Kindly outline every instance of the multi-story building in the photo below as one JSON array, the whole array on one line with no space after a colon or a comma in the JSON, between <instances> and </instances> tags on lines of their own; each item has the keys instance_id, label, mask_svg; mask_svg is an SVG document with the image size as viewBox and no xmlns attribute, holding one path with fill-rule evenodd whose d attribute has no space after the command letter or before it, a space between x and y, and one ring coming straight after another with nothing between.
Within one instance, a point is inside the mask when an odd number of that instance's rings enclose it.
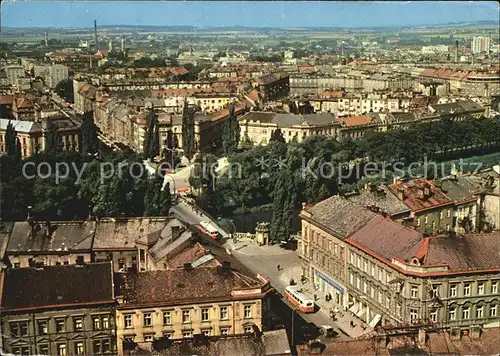
<instances>
[{"instance_id":1,"label":"multi-story building","mask_svg":"<svg viewBox=\"0 0 500 356\"><path fill-rule=\"evenodd\" d=\"M417 178L406 182L396 178L395 183L387 187L402 201L411 209L411 216L414 221L414 226L417 231L424 233L435 233L441 231L452 231L454 228L454 202L431 182L421 178Z\"/></svg>"},{"instance_id":2,"label":"multi-story building","mask_svg":"<svg viewBox=\"0 0 500 356\"><path fill-rule=\"evenodd\" d=\"M3 259L7 266L13 268L38 267L60 265L71 265L95 262L113 261L115 272L121 271L134 270L142 271L164 269L168 266L168 257L191 244L193 233L187 226L177 219L168 217L156 218L120 218L83 221L36 221L31 218L24 222L5 222L1 231L6 241Z\"/></svg>"},{"instance_id":3,"label":"multi-story building","mask_svg":"<svg viewBox=\"0 0 500 356\"><path fill-rule=\"evenodd\" d=\"M16 133L17 138L21 145L21 157L25 158L37 152L40 152L43 147L42 131L40 123L29 121L25 121L9 120L1 118L0 121L0 155L6 154L6 133L9 122L11 123Z\"/></svg>"},{"instance_id":4,"label":"multi-story building","mask_svg":"<svg viewBox=\"0 0 500 356\"><path fill-rule=\"evenodd\" d=\"M131 341L147 349L155 339L163 338L174 339L191 338L196 334L203 334L207 336L220 336L258 332L267 326L270 308L270 302L268 296L272 289L267 278L248 275L232 270L229 261L218 267L194 268L188 263L182 268L164 271L144 272L135 274L131 273L122 276L121 289L117 311L117 332L119 354Z\"/></svg>"},{"instance_id":5,"label":"multi-story building","mask_svg":"<svg viewBox=\"0 0 500 356\"><path fill-rule=\"evenodd\" d=\"M253 86L255 88L257 88L261 96L262 100L267 101L271 101L279 99L288 96L290 93L290 83L289 76L284 73L274 73L272 74L264 75L264 76L254 81Z\"/></svg>"},{"instance_id":6,"label":"multi-story building","mask_svg":"<svg viewBox=\"0 0 500 356\"><path fill-rule=\"evenodd\" d=\"M47 73L46 71L46 81L47 85L51 88L55 88L59 82L64 81L62 80L68 79L69 74L68 70L68 66L59 64L53 64L48 67Z\"/></svg>"},{"instance_id":7,"label":"multi-story building","mask_svg":"<svg viewBox=\"0 0 500 356\"><path fill-rule=\"evenodd\" d=\"M6 74L7 80L7 85L17 86L18 84L18 78L23 77L25 73L23 66L19 65L9 65L4 67L4 70Z\"/></svg>"},{"instance_id":8,"label":"multi-story building","mask_svg":"<svg viewBox=\"0 0 500 356\"><path fill-rule=\"evenodd\" d=\"M335 116L329 113L307 114L288 114L269 112L261 112L253 111L242 116L239 120L239 124L241 129L240 136L242 142L256 144L256 145L268 143L274 131L279 128L287 142L295 140L300 141L309 136L320 135L329 135L336 138L340 123L335 120Z\"/></svg>"},{"instance_id":9,"label":"multi-story building","mask_svg":"<svg viewBox=\"0 0 500 356\"><path fill-rule=\"evenodd\" d=\"M39 268L26 268L10 269L2 273L0 280L1 284L0 324L2 339L2 351L9 354L30 355L56 355L60 356L71 355L106 354L111 355L116 354L115 298L111 262L73 266L54 266Z\"/></svg>"},{"instance_id":10,"label":"multi-story building","mask_svg":"<svg viewBox=\"0 0 500 356\"><path fill-rule=\"evenodd\" d=\"M468 235L458 235L452 231L448 235L423 236L417 231L392 220L386 213L376 213L366 208L360 209L341 201L339 197L332 197L312 207L304 207L301 213L302 223L302 236L298 254L303 260L304 276L315 283L320 293L335 295L333 301L340 306L348 307L350 311L373 328L379 323L398 325L409 323L424 325L434 324L458 330L474 326L487 326L500 320L498 295L500 264L498 260L499 247L498 243L499 233Z\"/></svg>"},{"instance_id":11,"label":"multi-story building","mask_svg":"<svg viewBox=\"0 0 500 356\"><path fill-rule=\"evenodd\" d=\"M488 54L490 51L490 45L491 41L490 37L484 36L474 36L472 40L471 46L471 50L473 54L480 54L484 53Z\"/></svg>"}]
</instances>

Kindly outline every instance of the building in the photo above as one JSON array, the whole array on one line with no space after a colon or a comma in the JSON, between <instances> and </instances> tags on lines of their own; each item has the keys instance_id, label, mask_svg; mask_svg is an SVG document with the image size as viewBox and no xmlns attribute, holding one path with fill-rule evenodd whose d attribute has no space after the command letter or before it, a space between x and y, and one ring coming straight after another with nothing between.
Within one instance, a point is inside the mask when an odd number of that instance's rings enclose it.
<instances>
[{"instance_id":1,"label":"building","mask_svg":"<svg viewBox=\"0 0 500 356\"><path fill-rule=\"evenodd\" d=\"M25 76L25 72L23 66L21 65L9 65L4 67L4 72L5 70L7 80L6 84L8 85L17 86L18 84L18 79Z\"/></svg>"},{"instance_id":2,"label":"building","mask_svg":"<svg viewBox=\"0 0 500 356\"><path fill-rule=\"evenodd\" d=\"M411 209L411 216L413 219L413 224L416 230L423 233L435 233L439 231L452 231L454 227L454 202L431 182L421 178L417 178L406 182L396 179L394 183L388 187L402 202Z\"/></svg>"},{"instance_id":3,"label":"building","mask_svg":"<svg viewBox=\"0 0 500 356\"><path fill-rule=\"evenodd\" d=\"M242 143L249 143L257 145L262 144L264 145L268 143L274 131L279 128L287 142L294 140L300 141L309 136L320 135L328 135L333 137L337 137L337 132L340 125L335 119L334 115L329 113L307 114L304 115L300 114L265 112L252 111L239 118L240 132Z\"/></svg>"},{"instance_id":4,"label":"building","mask_svg":"<svg viewBox=\"0 0 500 356\"><path fill-rule=\"evenodd\" d=\"M482 54L484 53L489 54L490 50L490 44L491 40L490 37L482 36L474 36L472 40L471 46L471 50L473 54Z\"/></svg>"},{"instance_id":5,"label":"building","mask_svg":"<svg viewBox=\"0 0 500 356\"><path fill-rule=\"evenodd\" d=\"M94 264L66 266L62 265L39 268L26 268L10 269L2 273L0 280L1 284L0 324L2 337L2 351L9 354L34 355L62 355L116 354L115 313L115 300L111 262Z\"/></svg>"},{"instance_id":6,"label":"building","mask_svg":"<svg viewBox=\"0 0 500 356\"><path fill-rule=\"evenodd\" d=\"M269 74L262 77L258 79L253 83L253 87L258 89L259 92L263 101L271 101L279 99L288 96L290 93L290 81L288 75L280 72L280 73Z\"/></svg>"},{"instance_id":7,"label":"building","mask_svg":"<svg viewBox=\"0 0 500 356\"><path fill-rule=\"evenodd\" d=\"M265 331L258 334L248 334L219 337L206 337L202 334L195 338L188 338L174 342L165 342L164 345L158 345L156 350L150 354L163 355L178 355L185 354L205 356L212 355L226 356L241 355L268 356L280 356L291 355L291 349L285 328L279 330ZM135 352L130 352L130 355L140 354L145 355L149 354L147 351L139 347Z\"/></svg>"},{"instance_id":8,"label":"building","mask_svg":"<svg viewBox=\"0 0 500 356\"><path fill-rule=\"evenodd\" d=\"M412 324L433 325L460 330L473 326L488 327L500 321L498 296L500 264L498 260L499 246L497 242L500 236L498 231L489 234L459 235L453 232L444 235L424 236L414 229L392 220L386 213L360 208L340 197L332 197L311 207L304 206L300 216L302 220L302 235L299 254L303 262L303 275L318 287L318 293L331 294L334 302L340 307L346 307L364 322L374 328L380 323L394 325Z\"/></svg>"},{"instance_id":9,"label":"building","mask_svg":"<svg viewBox=\"0 0 500 356\"><path fill-rule=\"evenodd\" d=\"M21 157L24 158L28 157L33 154L41 151L43 147L42 129L40 123L29 121L10 120L1 118L0 121L0 155L6 154L6 132L9 122L12 124L18 139L21 145Z\"/></svg>"},{"instance_id":10,"label":"building","mask_svg":"<svg viewBox=\"0 0 500 356\"><path fill-rule=\"evenodd\" d=\"M347 356L372 355L388 356L397 354L412 355L449 355L464 356L472 353L483 356L497 354L500 338L500 331L498 327L483 329L480 333L477 328L471 328L458 334L435 328L428 328L416 325L408 325L408 326L385 328L370 336L360 339L336 340L321 342L312 342L307 345L297 345L297 356L324 355L343 355Z\"/></svg>"},{"instance_id":11,"label":"building","mask_svg":"<svg viewBox=\"0 0 500 356\"><path fill-rule=\"evenodd\" d=\"M105 218L97 220L79 221L36 221L30 218L26 221L14 222L5 222L1 231L6 237L6 247L3 258L5 264L11 268L19 268L62 265L71 265L87 263L113 261L114 272L157 270L168 268L170 258L191 246L194 234L187 226L177 219L168 217L146 218Z\"/></svg>"},{"instance_id":12,"label":"building","mask_svg":"<svg viewBox=\"0 0 500 356\"><path fill-rule=\"evenodd\" d=\"M118 350L120 354L133 342L144 348L149 348L155 339L163 337L170 339L192 338L196 334L202 334L206 336L221 336L260 332L266 325L270 306L268 295L272 289L267 279L258 275L251 276L232 269L229 262L225 262L223 266L194 268L189 262L182 268L163 271L154 271L122 275L120 303L117 309L117 326Z\"/></svg>"},{"instance_id":13,"label":"building","mask_svg":"<svg viewBox=\"0 0 500 356\"><path fill-rule=\"evenodd\" d=\"M62 80L68 79L69 75L68 70L68 66L59 64L53 64L48 67L48 69L46 73L46 84L51 88L55 88L59 82L64 81Z\"/></svg>"},{"instance_id":14,"label":"building","mask_svg":"<svg viewBox=\"0 0 500 356\"><path fill-rule=\"evenodd\" d=\"M34 120L35 116L35 107L36 99L34 95L28 94L15 94L12 106L12 113L13 117L17 120L24 121L30 121Z\"/></svg>"}]
</instances>

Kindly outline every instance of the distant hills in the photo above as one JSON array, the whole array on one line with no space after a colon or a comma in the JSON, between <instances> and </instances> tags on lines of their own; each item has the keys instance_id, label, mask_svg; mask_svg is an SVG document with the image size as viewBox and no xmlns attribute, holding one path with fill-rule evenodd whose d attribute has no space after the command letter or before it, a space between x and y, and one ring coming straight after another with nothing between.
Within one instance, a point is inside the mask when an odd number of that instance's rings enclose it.
<instances>
[{"instance_id":1,"label":"distant hills","mask_svg":"<svg viewBox=\"0 0 500 356\"><path fill-rule=\"evenodd\" d=\"M289 32L310 31L315 31L319 32L328 31L344 31L361 30L368 31L372 30L385 32L386 31L396 31L414 29L439 29L451 27L457 28L498 26L498 21L478 21L474 22L454 22L442 24L405 26L387 26L365 27L290 27L283 28L279 27L247 27L241 26L219 27L174 26L133 25L126 25L122 24L114 25L98 25L98 29L111 30L120 30L148 32L159 32L163 31L170 32L212 32L216 31L241 32L254 32L285 31ZM93 31L93 26L87 27L68 27L64 28L56 27L2 27L1 30L4 34L26 32L34 33L47 31L59 31L84 30Z\"/></svg>"}]
</instances>

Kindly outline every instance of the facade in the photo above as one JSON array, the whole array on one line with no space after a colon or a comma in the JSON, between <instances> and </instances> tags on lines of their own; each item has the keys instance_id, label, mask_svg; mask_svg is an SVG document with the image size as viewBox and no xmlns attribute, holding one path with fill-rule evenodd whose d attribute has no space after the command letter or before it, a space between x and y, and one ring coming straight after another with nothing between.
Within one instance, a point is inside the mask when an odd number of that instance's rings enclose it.
<instances>
[{"instance_id":1,"label":"facade","mask_svg":"<svg viewBox=\"0 0 500 356\"><path fill-rule=\"evenodd\" d=\"M411 209L411 216L413 219L413 225L418 232L425 233L432 233L450 231L454 229L454 202L431 182L421 178L417 178L406 182L397 179L394 183L388 187L403 203Z\"/></svg>"},{"instance_id":2,"label":"facade","mask_svg":"<svg viewBox=\"0 0 500 356\"><path fill-rule=\"evenodd\" d=\"M69 75L68 70L68 66L59 64L53 64L48 67L48 69L46 73L46 81L47 85L51 88L55 88L59 82L63 80L68 79Z\"/></svg>"},{"instance_id":3,"label":"facade","mask_svg":"<svg viewBox=\"0 0 500 356\"><path fill-rule=\"evenodd\" d=\"M16 133L17 137L21 144L21 157L25 158L37 152L40 152L43 147L42 131L40 123L29 121L8 120L2 118L0 121L0 155L6 154L5 137L6 132L9 122L12 124Z\"/></svg>"},{"instance_id":4,"label":"facade","mask_svg":"<svg viewBox=\"0 0 500 356\"><path fill-rule=\"evenodd\" d=\"M24 77L25 72L23 66L19 65L10 65L3 68L6 74L7 80L6 84L8 85L17 86L18 84L18 80L20 77Z\"/></svg>"},{"instance_id":5,"label":"facade","mask_svg":"<svg viewBox=\"0 0 500 356\"><path fill-rule=\"evenodd\" d=\"M484 53L488 54L490 51L490 45L491 41L490 37L482 36L474 36L472 40L471 46L471 50L473 54L480 54Z\"/></svg>"},{"instance_id":6,"label":"facade","mask_svg":"<svg viewBox=\"0 0 500 356\"><path fill-rule=\"evenodd\" d=\"M207 336L220 336L259 332L265 328L270 308L268 294L272 291L268 280L260 276L245 275L231 269L229 262L222 266L194 268L188 263L182 268L165 271L145 272L136 274L130 273L122 276L122 293L117 311L117 326L118 348L120 355L131 341L145 348L150 348L153 341L160 338L175 339L191 338L198 333Z\"/></svg>"},{"instance_id":7,"label":"facade","mask_svg":"<svg viewBox=\"0 0 500 356\"><path fill-rule=\"evenodd\" d=\"M275 73L266 75L258 79L253 85L253 86L257 88L261 96L264 101L271 101L279 99L288 96L290 93L290 81L288 75L284 73Z\"/></svg>"},{"instance_id":8,"label":"facade","mask_svg":"<svg viewBox=\"0 0 500 356\"><path fill-rule=\"evenodd\" d=\"M23 268L6 270L2 275L0 322L2 337L2 351L6 353L25 355L33 354L44 355L87 355L116 354L115 305L112 270L111 263L103 263L78 266L55 266L40 268ZM71 288L60 287L71 285Z\"/></svg>"},{"instance_id":9,"label":"facade","mask_svg":"<svg viewBox=\"0 0 500 356\"><path fill-rule=\"evenodd\" d=\"M252 111L239 118L241 141L257 145L261 144L266 145L269 141L274 131L279 128L282 132L284 137L287 142L294 140L300 141L309 136L320 135L328 135L333 137L337 137L337 132L340 125L335 119L335 115L326 113L314 114L286 114L270 112L262 112Z\"/></svg>"}]
</instances>

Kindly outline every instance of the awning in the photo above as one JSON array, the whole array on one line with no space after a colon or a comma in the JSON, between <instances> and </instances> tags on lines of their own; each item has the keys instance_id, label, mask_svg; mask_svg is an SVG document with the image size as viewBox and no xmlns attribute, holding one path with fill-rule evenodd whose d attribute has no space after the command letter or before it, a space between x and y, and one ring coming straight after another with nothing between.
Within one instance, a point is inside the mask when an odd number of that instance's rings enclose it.
<instances>
[{"instance_id":1,"label":"awning","mask_svg":"<svg viewBox=\"0 0 500 356\"><path fill-rule=\"evenodd\" d=\"M375 316L369 324L369 325L371 328L375 328L375 326L379 323L381 319L381 315L380 314L376 314Z\"/></svg>"},{"instance_id":2,"label":"awning","mask_svg":"<svg viewBox=\"0 0 500 356\"><path fill-rule=\"evenodd\" d=\"M367 308L365 308L362 306L361 306L358 311L358 312L354 314L358 317L360 317L365 313L366 309Z\"/></svg>"},{"instance_id":3,"label":"awning","mask_svg":"<svg viewBox=\"0 0 500 356\"><path fill-rule=\"evenodd\" d=\"M355 303L349 310L353 313L356 314L359 308L359 303Z\"/></svg>"}]
</instances>

